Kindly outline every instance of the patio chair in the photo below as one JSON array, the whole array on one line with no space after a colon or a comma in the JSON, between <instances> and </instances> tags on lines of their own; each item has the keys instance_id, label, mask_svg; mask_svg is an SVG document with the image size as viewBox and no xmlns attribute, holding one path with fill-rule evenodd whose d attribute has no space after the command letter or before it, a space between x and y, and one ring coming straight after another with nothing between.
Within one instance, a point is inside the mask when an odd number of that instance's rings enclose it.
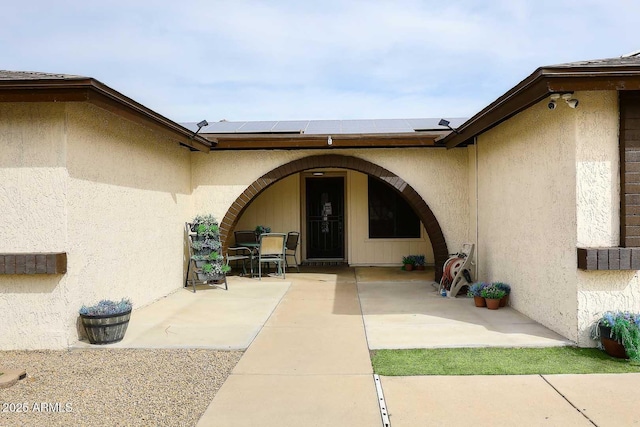
<instances>
[{"instance_id":1,"label":"patio chair","mask_svg":"<svg viewBox=\"0 0 640 427\"><path fill-rule=\"evenodd\" d=\"M261 280L262 270L262 263L276 263L278 274L282 274L284 280L285 276L285 268L283 268L283 263L286 263L286 259L285 254L286 248L285 244L287 235L282 233L265 233L260 236L260 242L258 252L258 272L259 280Z\"/></svg>"},{"instance_id":2,"label":"patio chair","mask_svg":"<svg viewBox=\"0 0 640 427\"><path fill-rule=\"evenodd\" d=\"M298 273L299 273L299 265L297 259L297 250L299 239L300 233L293 231L287 234L287 238L285 244L285 269L288 268L288 262L286 258L293 257L294 264Z\"/></svg>"}]
</instances>

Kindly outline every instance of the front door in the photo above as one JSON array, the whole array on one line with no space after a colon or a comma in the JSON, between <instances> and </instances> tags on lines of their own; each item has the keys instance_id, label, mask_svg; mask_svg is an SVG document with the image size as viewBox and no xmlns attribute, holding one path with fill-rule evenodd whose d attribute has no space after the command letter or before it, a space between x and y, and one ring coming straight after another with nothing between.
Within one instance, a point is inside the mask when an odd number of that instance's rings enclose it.
<instances>
[{"instance_id":1,"label":"front door","mask_svg":"<svg viewBox=\"0 0 640 427\"><path fill-rule=\"evenodd\" d=\"M307 245L307 258L344 258L344 177L306 177L306 217Z\"/></svg>"}]
</instances>

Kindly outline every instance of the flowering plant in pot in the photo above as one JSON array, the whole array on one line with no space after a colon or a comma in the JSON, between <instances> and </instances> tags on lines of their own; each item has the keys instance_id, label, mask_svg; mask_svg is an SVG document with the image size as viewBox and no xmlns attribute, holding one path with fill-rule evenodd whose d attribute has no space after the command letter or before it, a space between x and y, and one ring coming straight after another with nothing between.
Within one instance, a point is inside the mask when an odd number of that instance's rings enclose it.
<instances>
[{"instance_id":1,"label":"flowering plant in pot","mask_svg":"<svg viewBox=\"0 0 640 427\"><path fill-rule=\"evenodd\" d=\"M640 314L634 313L627 311L607 311L595 323L591 331L592 339L600 341L600 345L610 356L621 358L627 358L636 363L640 363Z\"/></svg>"},{"instance_id":2,"label":"flowering plant in pot","mask_svg":"<svg viewBox=\"0 0 640 427\"><path fill-rule=\"evenodd\" d=\"M490 285L485 282L478 282L473 284L468 287L467 295L474 298L474 302L476 307L485 307L486 305L485 299L482 295L482 290L486 287Z\"/></svg>"},{"instance_id":3,"label":"flowering plant in pot","mask_svg":"<svg viewBox=\"0 0 640 427\"><path fill-rule=\"evenodd\" d=\"M403 269L406 271L412 271L416 263L415 257L412 255L403 256L402 262L403 264Z\"/></svg>"},{"instance_id":4,"label":"flowering plant in pot","mask_svg":"<svg viewBox=\"0 0 640 427\"><path fill-rule=\"evenodd\" d=\"M92 306L82 306L79 311L80 318L88 339L91 344L107 344L117 342L122 340L127 329L132 309L132 302L128 299L123 298L119 301L103 300Z\"/></svg>"},{"instance_id":5,"label":"flowering plant in pot","mask_svg":"<svg viewBox=\"0 0 640 427\"><path fill-rule=\"evenodd\" d=\"M418 270L425 270L426 260L426 259L425 255L414 255L413 257L415 261L415 269Z\"/></svg>"},{"instance_id":6,"label":"flowering plant in pot","mask_svg":"<svg viewBox=\"0 0 640 427\"><path fill-rule=\"evenodd\" d=\"M502 298L505 296L505 292L494 285L492 284L487 286L482 289L481 294L485 299L487 308L495 310L499 308L500 300Z\"/></svg>"},{"instance_id":7,"label":"flowering plant in pot","mask_svg":"<svg viewBox=\"0 0 640 427\"><path fill-rule=\"evenodd\" d=\"M508 300L511 290L511 286L505 283L499 282L494 282L493 285L499 289L503 290L505 292L505 296L501 298L500 303L500 307L505 307L507 304Z\"/></svg>"}]
</instances>

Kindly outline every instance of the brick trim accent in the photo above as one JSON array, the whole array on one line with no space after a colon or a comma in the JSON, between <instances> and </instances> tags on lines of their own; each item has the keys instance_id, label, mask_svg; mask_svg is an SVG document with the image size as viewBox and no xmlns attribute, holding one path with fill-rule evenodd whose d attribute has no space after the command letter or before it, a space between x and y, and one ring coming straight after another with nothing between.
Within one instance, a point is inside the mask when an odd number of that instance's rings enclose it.
<instances>
[{"instance_id":1,"label":"brick trim accent","mask_svg":"<svg viewBox=\"0 0 640 427\"><path fill-rule=\"evenodd\" d=\"M248 189L236 199L221 222L221 239L223 243L223 253L228 249L228 233L235 228L238 220L252 200L274 183L290 175L314 168L340 168L354 170L375 177L392 185L413 208L424 226L431 242L435 260L435 280L439 281L442 276L442 268L449 255L445 239L438 221L426 202L422 198L409 184L393 173L375 164L356 157L332 154L305 157L280 166L263 175L246 188Z\"/></svg>"},{"instance_id":2,"label":"brick trim accent","mask_svg":"<svg viewBox=\"0 0 640 427\"><path fill-rule=\"evenodd\" d=\"M10 275L55 274L64 274L67 270L67 253L17 253L15 254L0 254L0 275Z\"/></svg>"},{"instance_id":3,"label":"brick trim accent","mask_svg":"<svg viewBox=\"0 0 640 427\"><path fill-rule=\"evenodd\" d=\"M615 247L611 248L577 248L577 256L578 268L584 270L640 270L640 248L632 248Z\"/></svg>"},{"instance_id":4,"label":"brick trim accent","mask_svg":"<svg viewBox=\"0 0 640 427\"><path fill-rule=\"evenodd\" d=\"M620 189L621 193L620 226L620 245L624 247L640 247L640 124L640 91L619 91L620 119L619 145L620 149Z\"/></svg>"}]
</instances>

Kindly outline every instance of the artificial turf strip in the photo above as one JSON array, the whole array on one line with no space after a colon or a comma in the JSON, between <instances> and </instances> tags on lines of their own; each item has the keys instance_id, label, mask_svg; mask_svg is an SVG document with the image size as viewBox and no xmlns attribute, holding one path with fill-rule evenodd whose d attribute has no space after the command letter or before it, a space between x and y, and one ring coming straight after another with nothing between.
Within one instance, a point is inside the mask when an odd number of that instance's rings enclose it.
<instances>
[{"instance_id":1,"label":"artificial turf strip","mask_svg":"<svg viewBox=\"0 0 640 427\"><path fill-rule=\"evenodd\" d=\"M631 363L626 360L612 358L599 349L570 347L550 347L548 348L481 348L378 350L372 352L372 362L374 373L387 376L444 375L508 375L618 373L640 372L640 365Z\"/></svg>"}]
</instances>

